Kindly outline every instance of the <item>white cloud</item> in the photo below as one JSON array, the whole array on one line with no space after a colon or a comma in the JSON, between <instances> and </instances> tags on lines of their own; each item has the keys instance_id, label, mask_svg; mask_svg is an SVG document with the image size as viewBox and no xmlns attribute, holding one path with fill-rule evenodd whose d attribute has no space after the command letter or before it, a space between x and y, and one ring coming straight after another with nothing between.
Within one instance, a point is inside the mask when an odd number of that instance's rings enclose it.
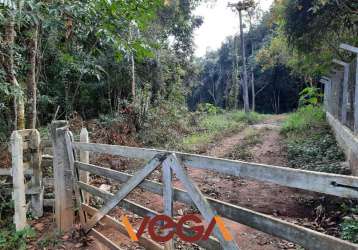
<instances>
[{"instance_id":1,"label":"white cloud","mask_svg":"<svg viewBox=\"0 0 358 250\"><path fill-rule=\"evenodd\" d=\"M225 38L238 32L239 30L239 21L238 14L228 7L228 2L236 2L237 0L228 1L228 0L213 0L202 3L195 11L195 14L203 17L204 21L203 25L194 33L196 47L195 56L204 56L207 50L208 49L214 50L220 47ZM264 10L268 10L274 0L260 0L259 2L262 9Z\"/></svg>"}]
</instances>

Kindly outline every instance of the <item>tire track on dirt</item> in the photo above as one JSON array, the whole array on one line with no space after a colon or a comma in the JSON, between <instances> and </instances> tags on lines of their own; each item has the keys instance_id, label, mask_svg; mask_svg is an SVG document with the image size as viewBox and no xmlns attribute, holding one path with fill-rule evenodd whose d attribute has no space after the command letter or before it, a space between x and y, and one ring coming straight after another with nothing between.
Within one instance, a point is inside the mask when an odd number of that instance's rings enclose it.
<instances>
[{"instance_id":1,"label":"tire track on dirt","mask_svg":"<svg viewBox=\"0 0 358 250\"><path fill-rule=\"evenodd\" d=\"M297 218L304 218L310 215L311 211L304 206L302 199L308 197L312 194L296 189L284 187L274 184L239 178L237 177L227 176L203 170L189 168L188 173L205 195L227 202L280 218L284 218L288 220L293 220ZM211 146L205 154L221 158L225 158L233 150L244 141L249 132L253 132L259 134L259 143L253 145L248 149L253 157L252 162L282 166L286 166L287 162L282 145L282 138L280 134L280 125L285 118L284 114L275 116L270 116L260 123L246 127L242 132L225 138ZM241 249L249 250L297 249L295 245L240 224L228 220L226 221L233 233ZM176 187L182 188L181 183L175 182Z\"/></svg>"}]
</instances>

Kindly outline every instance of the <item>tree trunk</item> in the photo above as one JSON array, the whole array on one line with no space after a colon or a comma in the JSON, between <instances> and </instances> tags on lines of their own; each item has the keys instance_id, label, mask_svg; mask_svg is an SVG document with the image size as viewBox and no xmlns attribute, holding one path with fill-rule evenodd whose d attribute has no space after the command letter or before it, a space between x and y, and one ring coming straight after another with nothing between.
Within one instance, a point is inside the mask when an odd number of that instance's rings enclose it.
<instances>
[{"instance_id":1,"label":"tree trunk","mask_svg":"<svg viewBox=\"0 0 358 250\"><path fill-rule=\"evenodd\" d=\"M255 91L255 84L254 84L255 82L253 69L252 68L251 77L251 81L252 97L252 112L255 112L255 100L256 96Z\"/></svg>"},{"instance_id":2,"label":"tree trunk","mask_svg":"<svg viewBox=\"0 0 358 250\"><path fill-rule=\"evenodd\" d=\"M242 53L243 69L243 92L244 106L244 110L247 114L249 111L249 105L248 86L248 80L246 64L246 54L245 49L244 36L242 20L242 14L241 10L239 11L240 27L241 46Z\"/></svg>"},{"instance_id":3,"label":"tree trunk","mask_svg":"<svg viewBox=\"0 0 358 250\"><path fill-rule=\"evenodd\" d=\"M135 70L135 66L134 55L132 51L131 58L131 66L132 80L131 87L132 97L132 101L134 101L136 96L136 87Z\"/></svg>"},{"instance_id":4,"label":"tree trunk","mask_svg":"<svg viewBox=\"0 0 358 250\"><path fill-rule=\"evenodd\" d=\"M18 88L20 88L19 84L16 77L14 66L14 50L15 34L16 36L15 29L15 24L14 17L13 13L9 13L8 21L5 24L4 43L5 47L5 51L7 51L6 55L1 55L0 61L6 73L6 81ZM21 129L25 129L24 116L24 104L22 94L14 97L13 101L14 105L14 130Z\"/></svg>"},{"instance_id":5,"label":"tree trunk","mask_svg":"<svg viewBox=\"0 0 358 250\"><path fill-rule=\"evenodd\" d=\"M136 101L135 100L136 94L136 87L135 70L135 66L134 53L132 50L131 55L131 78L132 76L131 88L132 102ZM132 31L132 27L130 24L129 31L129 38L131 42L133 38Z\"/></svg>"},{"instance_id":6,"label":"tree trunk","mask_svg":"<svg viewBox=\"0 0 358 250\"><path fill-rule=\"evenodd\" d=\"M27 128L32 129L36 129L37 111L37 93L36 70L37 60L38 40L38 25L35 25L32 33L29 39L28 44L28 55L29 67L27 75L27 109L28 107L27 115L28 113L27 122Z\"/></svg>"}]
</instances>

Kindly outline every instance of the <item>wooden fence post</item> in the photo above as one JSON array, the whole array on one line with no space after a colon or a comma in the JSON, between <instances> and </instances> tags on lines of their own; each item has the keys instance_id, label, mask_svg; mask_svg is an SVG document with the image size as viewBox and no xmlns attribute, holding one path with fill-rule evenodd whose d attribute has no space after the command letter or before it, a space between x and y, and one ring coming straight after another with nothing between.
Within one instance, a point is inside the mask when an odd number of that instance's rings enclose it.
<instances>
[{"instance_id":1,"label":"wooden fence post","mask_svg":"<svg viewBox=\"0 0 358 250\"><path fill-rule=\"evenodd\" d=\"M342 121L343 125L347 125L347 120L349 101L349 95L348 91L349 87L349 65L347 62L344 66L344 73L343 88L342 109Z\"/></svg>"},{"instance_id":2,"label":"wooden fence post","mask_svg":"<svg viewBox=\"0 0 358 250\"><path fill-rule=\"evenodd\" d=\"M80 135L80 142L87 143L89 143L89 137L88 132L86 128L82 128ZM89 163L89 153L88 151L80 150L80 161L84 163ZM89 183L89 173L85 171L80 171L79 176L80 174L80 181L84 183ZM83 193L84 201L87 204L89 204L89 198L90 198L88 193L84 194Z\"/></svg>"},{"instance_id":3,"label":"wooden fence post","mask_svg":"<svg viewBox=\"0 0 358 250\"><path fill-rule=\"evenodd\" d=\"M33 216L38 218L43 216L43 200L44 188L42 184L42 170L41 166L42 154L40 148L41 139L40 138L40 134L37 130L33 130L30 135L30 139L29 148L31 151L31 163L33 174L31 180L31 187L33 191L31 195L31 211Z\"/></svg>"},{"instance_id":4,"label":"wooden fence post","mask_svg":"<svg viewBox=\"0 0 358 250\"><path fill-rule=\"evenodd\" d=\"M346 44L342 44L341 43L340 48L351 52L356 54L357 55L356 62L356 71L355 88L354 107L354 133L358 135L358 47L356 47Z\"/></svg>"},{"instance_id":5,"label":"wooden fence post","mask_svg":"<svg viewBox=\"0 0 358 250\"><path fill-rule=\"evenodd\" d=\"M332 78L331 91L331 102L330 107L331 105L331 114L338 120L340 120L339 107L340 86L341 81L340 76L340 72L338 71L334 71L331 80Z\"/></svg>"},{"instance_id":6,"label":"wooden fence post","mask_svg":"<svg viewBox=\"0 0 358 250\"><path fill-rule=\"evenodd\" d=\"M24 229L27 225L26 215L27 209L25 193L24 173L23 164L23 143L21 135L16 131L12 132L11 141L12 163L13 190L12 197L14 201L14 211L15 209L14 218L14 223L16 227L16 231Z\"/></svg>"},{"instance_id":7,"label":"wooden fence post","mask_svg":"<svg viewBox=\"0 0 358 250\"><path fill-rule=\"evenodd\" d=\"M162 165L162 170L163 190L163 200L164 214L172 218L173 216L173 198L172 177L172 173L171 164L173 164L172 159L170 158L166 158L168 159L164 161ZM175 249L174 246L174 242L175 241L171 240L165 243L165 250L171 250Z\"/></svg>"},{"instance_id":8,"label":"wooden fence post","mask_svg":"<svg viewBox=\"0 0 358 250\"><path fill-rule=\"evenodd\" d=\"M344 74L342 90L342 96L341 116L341 121L343 125L346 125L347 123L347 114L349 102L348 90L349 72L349 64L345 62L335 59L334 58L333 62L339 65L344 67Z\"/></svg>"},{"instance_id":9,"label":"wooden fence post","mask_svg":"<svg viewBox=\"0 0 358 250\"><path fill-rule=\"evenodd\" d=\"M73 190L73 179L66 147L66 142L65 138L67 130L68 123L65 121L53 121L51 125L51 136L53 148L54 188L55 188L55 213L56 221L58 229L62 232L66 232L72 229L74 218Z\"/></svg>"},{"instance_id":10,"label":"wooden fence post","mask_svg":"<svg viewBox=\"0 0 358 250\"><path fill-rule=\"evenodd\" d=\"M331 84L332 80L327 77L321 77L323 78L319 81L323 84L324 84L324 103L325 111L329 113L331 112L330 110L331 88Z\"/></svg>"},{"instance_id":11,"label":"wooden fence post","mask_svg":"<svg viewBox=\"0 0 358 250\"><path fill-rule=\"evenodd\" d=\"M354 131L358 136L358 55L357 53L356 66L356 72L355 89L354 107Z\"/></svg>"}]
</instances>

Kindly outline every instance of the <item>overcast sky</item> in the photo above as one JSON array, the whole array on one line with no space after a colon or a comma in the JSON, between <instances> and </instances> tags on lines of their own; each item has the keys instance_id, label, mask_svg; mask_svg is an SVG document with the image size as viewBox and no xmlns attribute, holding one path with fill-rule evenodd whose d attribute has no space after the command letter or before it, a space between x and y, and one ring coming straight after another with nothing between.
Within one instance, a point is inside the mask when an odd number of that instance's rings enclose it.
<instances>
[{"instance_id":1,"label":"overcast sky","mask_svg":"<svg viewBox=\"0 0 358 250\"><path fill-rule=\"evenodd\" d=\"M219 48L226 37L234 34L239 31L239 21L238 14L234 13L231 9L227 7L229 2L235 2L238 0L216 0L218 1L213 0L203 4L196 9L195 14L203 17L204 21L203 25L195 32L195 39L196 49L195 56L202 56L206 54L207 49L213 50ZM259 0L260 6L264 11L268 10L274 0Z\"/></svg>"}]
</instances>

